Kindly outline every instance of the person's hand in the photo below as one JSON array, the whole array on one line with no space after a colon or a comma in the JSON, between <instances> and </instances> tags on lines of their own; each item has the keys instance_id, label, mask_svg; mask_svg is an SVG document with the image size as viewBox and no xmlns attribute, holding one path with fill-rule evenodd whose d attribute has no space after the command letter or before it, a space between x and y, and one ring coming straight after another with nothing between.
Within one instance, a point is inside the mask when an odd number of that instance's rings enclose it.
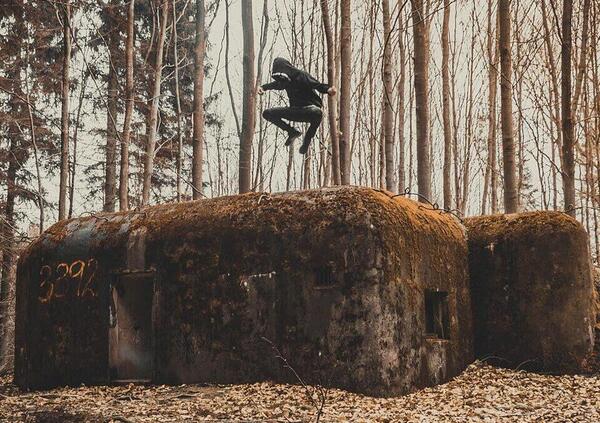
<instances>
[{"instance_id":1,"label":"person's hand","mask_svg":"<svg viewBox=\"0 0 600 423\"><path fill-rule=\"evenodd\" d=\"M337 92L336 88L332 86L332 87L329 88L327 92L329 96L335 96Z\"/></svg>"},{"instance_id":2,"label":"person's hand","mask_svg":"<svg viewBox=\"0 0 600 423\"><path fill-rule=\"evenodd\" d=\"M262 96L264 94L264 90L263 88L259 86L257 92L257 94Z\"/></svg>"}]
</instances>

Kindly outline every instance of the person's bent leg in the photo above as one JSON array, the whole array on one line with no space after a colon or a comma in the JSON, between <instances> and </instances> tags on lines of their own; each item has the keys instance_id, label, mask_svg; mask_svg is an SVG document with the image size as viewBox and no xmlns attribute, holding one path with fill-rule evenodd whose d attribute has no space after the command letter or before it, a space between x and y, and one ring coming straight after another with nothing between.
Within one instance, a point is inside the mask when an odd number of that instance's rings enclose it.
<instances>
[{"instance_id":1,"label":"person's bent leg","mask_svg":"<svg viewBox=\"0 0 600 423\"><path fill-rule=\"evenodd\" d=\"M278 107L276 108L265 109L263 112L263 118L288 133L288 137L285 144L287 146L291 144L294 139L298 138L302 133L281 119L293 120L293 109L286 107Z\"/></svg>"},{"instance_id":2,"label":"person's bent leg","mask_svg":"<svg viewBox=\"0 0 600 423\"><path fill-rule=\"evenodd\" d=\"M311 106L306 109L307 117L310 125L304 137L303 143L299 150L301 154L306 154L308 148L318 129L321 123L322 119L322 113L321 109L315 106Z\"/></svg>"}]
</instances>

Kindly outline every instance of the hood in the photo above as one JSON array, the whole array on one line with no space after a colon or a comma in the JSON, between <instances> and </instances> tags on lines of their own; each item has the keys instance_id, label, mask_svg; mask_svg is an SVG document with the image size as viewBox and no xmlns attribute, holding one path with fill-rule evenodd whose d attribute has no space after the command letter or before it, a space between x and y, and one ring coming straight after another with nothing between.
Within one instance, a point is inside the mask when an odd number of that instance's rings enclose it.
<instances>
[{"instance_id":1,"label":"hood","mask_svg":"<svg viewBox=\"0 0 600 423\"><path fill-rule=\"evenodd\" d=\"M272 73L271 75L273 79L278 80L286 80L289 82L293 77L297 70L287 59L279 57L274 59L272 69Z\"/></svg>"}]
</instances>

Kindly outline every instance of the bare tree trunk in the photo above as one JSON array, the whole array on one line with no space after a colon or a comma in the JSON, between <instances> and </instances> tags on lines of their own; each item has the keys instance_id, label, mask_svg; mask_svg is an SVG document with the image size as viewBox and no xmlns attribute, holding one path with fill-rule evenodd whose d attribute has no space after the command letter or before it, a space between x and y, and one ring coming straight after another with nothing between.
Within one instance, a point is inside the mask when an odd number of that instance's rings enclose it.
<instances>
[{"instance_id":1,"label":"bare tree trunk","mask_svg":"<svg viewBox=\"0 0 600 423\"><path fill-rule=\"evenodd\" d=\"M8 165L6 176L6 198L4 206L4 219L1 223L0 228L0 237L2 244L2 257L0 281L0 371L4 371L5 367L11 362L10 358L5 356L11 353L7 349L9 339L11 335L10 321L9 317L11 304L10 303L11 292L14 288L14 280L12 276L12 272L17 260L15 233L15 205L18 186L16 180L19 164L17 159L19 146L15 135L9 137Z\"/></svg>"},{"instance_id":2,"label":"bare tree trunk","mask_svg":"<svg viewBox=\"0 0 600 423\"><path fill-rule=\"evenodd\" d=\"M312 155L312 149L309 149L304 157L303 166L303 179L302 183L303 189L310 189L311 179L311 170L310 163Z\"/></svg>"},{"instance_id":3,"label":"bare tree trunk","mask_svg":"<svg viewBox=\"0 0 600 423\"><path fill-rule=\"evenodd\" d=\"M443 187L444 209L452 209L451 176L452 154L452 138L450 114L450 87L449 64L449 29L450 7L450 0L444 0L444 9L442 33L442 92L443 114L444 150L443 175Z\"/></svg>"},{"instance_id":4,"label":"bare tree trunk","mask_svg":"<svg viewBox=\"0 0 600 423\"><path fill-rule=\"evenodd\" d=\"M408 150L409 154L408 173L408 187L412 192L413 188L414 162L413 146L414 142L413 113L414 95L414 84L409 84L409 103L408 107L409 137L409 141ZM409 68L409 80L412 80L414 77L414 66ZM409 58L411 55L409 51Z\"/></svg>"},{"instance_id":5,"label":"bare tree trunk","mask_svg":"<svg viewBox=\"0 0 600 423\"><path fill-rule=\"evenodd\" d=\"M27 88L26 98L30 110L29 95L30 89L27 81L22 80L22 66L11 66L1 75L6 78L3 82L10 81L15 94L10 94L7 99L5 112L9 113L9 119L3 119L2 125L6 133L7 147L4 151L3 164L3 182L6 187L6 194L0 202L2 206L0 213L0 373L4 373L12 366L14 355L9 346L14 335L14 324L11 324L11 317L14 301L12 301L15 284L14 271L18 257L16 249L17 243L15 236L17 229L15 206L20 188L18 185L17 176L23 165L21 161L24 137L21 131L19 120L23 112L17 99L23 100L22 91L23 86ZM14 8L15 29L24 35L22 39L17 39L12 47L14 56L20 59L25 48L27 66L29 62L29 53L25 44L27 26L24 16L23 5ZM33 129L33 120L30 114L30 124ZM27 78L29 69L25 69L25 78Z\"/></svg>"},{"instance_id":6,"label":"bare tree trunk","mask_svg":"<svg viewBox=\"0 0 600 423\"><path fill-rule=\"evenodd\" d=\"M473 25L471 32L471 40L468 69L467 108L464 155L462 160L463 166L461 205L459 209L462 216L466 215L468 206L470 182L470 176L471 148L473 144L474 123L473 114L474 97L473 90L473 81L475 77L474 69L475 63L475 49L476 37ZM471 21L475 23L475 9L471 10Z\"/></svg>"},{"instance_id":7,"label":"bare tree trunk","mask_svg":"<svg viewBox=\"0 0 600 423\"><path fill-rule=\"evenodd\" d=\"M491 107L489 121L491 125L489 136L490 157L490 186L491 196L490 200L491 204L491 210L492 214L498 213L498 162L497 123L497 98L498 76L499 44L496 40L494 43L493 64L493 71L489 77L493 80L489 82L493 85L493 96L490 100ZM499 16L497 13L496 20L496 33L499 38Z\"/></svg>"},{"instance_id":8,"label":"bare tree trunk","mask_svg":"<svg viewBox=\"0 0 600 423\"><path fill-rule=\"evenodd\" d=\"M548 22L548 18L546 8L546 0L541 0L542 19L544 30L544 39L547 52L547 66L550 73L552 101L554 110L552 114L553 119L556 129L556 138L553 142L551 151L552 169L552 195L553 209L557 211L557 173L554 165L557 148L559 150L559 159L562 168L563 155L560 151L562 148L562 138L560 108L560 97L558 83L558 77L554 59L554 54L551 39L551 33Z\"/></svg>"},{"instance_id":9,"label":"bare tree trunk","mask_svg":"<svg viewBox=\"0 0 600 423\"><path fill-rule=\"evenodd\" d=\"M27 103L27 114L29 118L29 130L31 134L31 144L33 147L33 156L35 160L35 171L37 179L37 196L38 206L40 210L40 219L39 223L40 227L40 233L44 232L44 223L45 219L44 210L44 202L42 178L42 174L40 170L40 157L35 134L35 124L33 120L33 113L31 109L31 104L29 94L30 94L29 85L29 74L26 72L25 79L26 77L25 85L27 89L26 97ZM29 62L29 51L27 54L27 62Z\"/></svg>"},{"instance_id":10,"label":"bare tree trunk","mask_svg":"<svg viewBox=\"0 0 600 423\"><path fill-rule=\"evenodd\" d=\"M270 21L269 14L269 9L268 0L264 0L263 3L262 18L260 38L259 48L257 60L257 72L255 84L255 91L260 86L262 81L263 67L263 60L266 47L269 30L269 25Z\"/></svg>"},{"instance_id":11,"label":"bare tree trunk","mask_svg":"<svg viewBox=\"0 0 600 423\"><path fill-rule=\"evenodd\" d=\"M590 0L584 0L583 7L583 14L582 18L583 22L582 35L581 33L582 42L581 40L580 59L577 68L577 75L572 103L572 112L574 116L577 114L579 100L582 90L584 80L584 76L587 69L586 66L589 25L590 5Z\"/></svg>"},{"instance_id":12,"label":"bare tree trunk","mask_svg":"<svg viewBox=\"0 0 600 423\"><path fill-rule=\"evenodd\" d=\"M382 126L379 136L379 175L378 182L377 186L381 189L386 189L386 154L385 135L385 131ZM383 124L385 109L384 104L386 100L382 98L381 105L381 123Z\"/></svg>"},{"instance_id":13,"label":"bare tree trunk","mask_svg":"<svg viewBox=\"0 0 600 423\"><path fill-rule=\"evenodd\" d=\"M134 82L133 78L134 54L134 16L135 0L130 0L128 5L127 22L127 37L125 50L126 62L125 113L123 127L123 135L121 147L119 190L119 209L123 211L129 209L128 194L129 168L129 149L131 133L131 125L134 103Z\"/></svg>"},{"instance_id":14,"label":"bare tree trunk","mask_svg":"<svg viewBox=\"0 0 600 423\"><path fill-rule=\"evenodd\" d=\"M289 191L291 186L292 171L293 163L293 151L292 149L288 149L288 160L286 170L286 191Z\"/></svg>"},{"instance_id":15,"label":"bare tree trunk","mask_svg":"<svg viewBox=\"0 0 600 423\"><path fill-rule=\"evenodd\" d=\"M255 124L255 101L256 93L255 89L254 42L252 4L252 0L242 0L242 19L243 41L243 101L242 124L240 143L239 172L239 193L249 192L251 188L251 164L252 146Z\"/></svg>"},{"instance_id":16,"label":"bare tree trunk","mask_svg":"<svg viewBox=\"0 0 600 423\"><path fill-rule=\"evenodd\" d=\"M116 154L117 132L116 124L117 118L117 107L118 85L116 65L114 58L118 49L118 32L117 25L111 13L109 20L110 25L108 39L109 58L108 69L108 85L107 108L106 135L106 153L104 195L104 200L103 211L111 212L115 210L116 190ZM111 6L116 6L116 2L110 2Z\"/></svg>"},{"instance_id":17,"label":"bare tree trunk","mask_svg":"<svg viewBox=\"0 0 600 423\"><path fill-rule=\"evenodd\" d=\"M496 128L497 122L496 117L498 62L498 43L492 27L492 0L488 0L487 35L488 82L488 136L487 143L488 157L485 176L482 209L482 213L486 214L486 203L488 195L488 186L491 193L490 204L491 214L497 214L497 181L498 177L497 170ZM497 30L498 24L498 18L495 19Z\"/></svg>"},{"instance_id":18,"label":"bare tree trunk","mask_svg":"<svg viewBox=\"0 0 600 423\"><path fill-rule=\"evenodd\" d=\"M157 126L159 102L161 94L161 86L163 58L163 52L166 35L166 30L168 15L169 1L163 1L161 8L160 26L156 49L156 53L152 94L148 123L149 126L147 131L148 135L143 180L142 205L144 206L149 204L152 177L157 133Z\"/></svg>"},{"instance_id":19,"label":"bare tree trunk","mask_svg":"<svg viewBox=\"0 0 600 423\"><path fill-rule=\"evenodd\" d=\"M454 197L455 209L460 210L461 206L462 193L461 186L461 172L459 156L460 151L458 139L459 127L459 121L457 109L456 77L457 73L457 53L456 44L451 50L450 73L451 117L452 115L452 151L453 155L454 185ZM454 39L458 40L457 32L458 28L457 21L457 10L455 7L453 21L454 21L453 30Z\"/></svg>"},{"instance_id":20,"label":"bare tree trunk","mask_svg":"<svg viewBox=\"0 0 600 423\"><path fill-rule=\"evenodd\" d=\"M523 98L523 79L525 70L520 70L524 67L521 63L522 57L522 43L520 31L515 31L514 36L514 41L516 44L516 64L513 68L516 81L515 85L516 91L517 116L516 127L516 136L517 142L515 148L516 152L517 194L517 209L521 211L522 205L521 198L521 194L524 181L524 169L525 161L524 157L523 130L523 116L522 112ZM521 15L520 7L521 2L516 2L515 6L514 15L515 27L519 28L519 18Z\"/></svg>"},{"instance_id":21,"label":"bare tree trunk","mask_svg":"<svg viewBox=\"0 0 600 423\"><path fill-rule=\"evenodd\" d=\"M393 97L392 64L391 23L389 4L389 0L382 0L382 9L384 34L383 73L384 96L383 113L383 127L385 147L385 185L387 190L394 192L397 190L395 179L394 164L394 143L393 110L392 102Z\"/></svg>"},{"instance_id":22,"label":"bare tree trunk","mask_svg":"<svg viewBox=\"0 0 600 423\"><path fill-rule=\"evenodd\" d=\"M368 13L369 19L369 32L363 31L366 35L369 41L367 74L369 103L368 112L368 128L370 152L369 157L369 165L370 185L373 187L379 187L381 182L377 180L377 157L379 150L377 145L376 102L375 97L376 85L374 68L375 56L374 44L376 37L376 12L377 2L371 2L369 6L370 9ZM363 41L361 52L361 57L365 50ZM356 129L358 122L355 122Z\"/></svg>"},{"instance_id":23,"label":"bare tree trunk","mask_svg":"<svg viewBox=\"0 0 600 423\"><path fill-rule=\"evenodd\" d=\"M592 32L591 36L590 57L591 65L590 63L592 87L592 113L594 117L595 147L595 156L592 155L591 183L595 185L592 190L592 196L595 202L593 202L594 232L594 241L596 256L596 262L600 264L600 228L598 214L600 210L600 135L600 104L600 81L599 76L598 53L597 14L598 6L595 2L593 5L593 23L591 26ZM594 167L596 168L594 173Z\"/></svg>"},{"instance_id":24,"label":"bare tree trunk","mask_svg":"<svg viewBox=\"0 0 600 423\"><path fill-rule=\"evenodd\" d=\"M333 184L338 186L341 182L340 163L340 153L339 134L337 118L337 101L335 96L328 96L328 115L330 138L332 154L331 158L332 168ZM329 13L328 0L320 0L324 31L326 40L327 56L327 77L329 85L334 86L336 82L336 66L335 59L336 53L335 46Z\"/></svg>"},{"instance_id":25,"label":"bare tree trunk","mask_svg":"<svg viewBox=\"0 0 600 423\"><path fill-rule=\"evenodd\" d=\"M501 116L503 140L504 195L505 213L516 213L518 207L517 196L515 154L513 127L512 102L512 79L511 38L510 0L499 0L498 4L499 22L499 44L501 63Z\"/></svg>"},{"instance_id":26,"label":"bare tree trunk","mask_svg":"<svg viewBox=\"0 0 600 423\"><path fill-rule=\"evenodd\" d=\"M202 197L203 183L202 171L203 161L203 145L205 124L204 105L204 65L206 46L205 19L206 12L204 0L196 0L196 37L194 51L194 94L193 105L194 109L193 116L193 147L192 170L192 179L193 199L198 199Z\"/></svg>"},{"instance_id":27,"label":"bare tree trunk","mask_svg":"<svg viewBox=\"0 0 600 423\"><path fill-rule=\"evenodd\" d=\"M70 83L70 63L72 46L71 29L71 7L70 0L66 0L64 4L65 9L63 25L63 64L62 87L61 132L61 157L60 172L59 195L59 220L66 219L67 190L69 167L69 105Z\"/></svg>"},{"instance_id":28,"label":"bare tree trunk","mask_svg":"<svg viewBox=\"0 0 600 423\"><path fill-rule=\"evenodd\" d=\"M301 173L301 183L303 189L309 189L311 181L311 164L313 156L313 150L312 146L317 143L312 143L307 152L303 158L303 165ZM312 63L310 60L306 62L306 41L305 30L308 25L302 25L300 32L300 43L299 47L301 54L303 67L310 73L312 72L311 67ZM305 8L304 7L304 0L301 0L300 5L300 22L306 22L304 15ZM313 19L310 19L310 24L311 36L312 38L312 29ZM310 49L310 58L313 53L313 49ZM312 39L308 45L313 46ZM314 3L312 9L314 12Z\"/></svg>"},{"instance_id":29,"label":"bare tree trunk","mask_svg":"<svg viewBox=\"0 0 600 423\"><path fill-rule=\"evenodd\" d=\"M412 8L413 31L414 41L414 79L416 110L417 150L417 175L418 191L420 195L420 201L424 201L424 199L432 200L431 195L431 177L429 123L429 102L428 93L429 81L428 77L429 57L429 37L423 0L411 0Z\"/></svg>"},{"instance_id":30,"label":"bare tree trunk","mask_svg":"<svg viewBox=\"0 0 600 423\"><path fill-rule=\"evenodd\" d=\"M176 164L176 198L177 202L181 202L182 198L182 181L183 159L183 147L182 120L181 98L180 94L179 75L179 65L178 38L177 23L176 0L172 0L172 26L173 48L174 70L175 96L177 129L177 141Z\"/></svg>"},{"instance_id":31,"label":"bare tree trunk","mask_svg":"<svg viewBox=\"0 0 600 423\"><path fill-rule=\"evenodd\" d=\"M266 129L263 120L259 120L258 125L258 130L259 138L258 142L257 151L256 166L254 175L253 190L257 190L260 192L264 192L264 153L265 135ZM263 99L259 97L258 101L260 102L260 113L263 109L262 103Z\"/></svg>"},{"instance_id":32,"label":"bare tree trunk","mask_svg":"<svg viewBox=\"0 0 600 423\"><path fill-rule=\"evenodd\" d=\"M554 165L556 157L556 151L558 150L558 156L561 166L563 161L562 148L562 137L560 109L560 91L558 85L558 72L554 60L554 51L552 47L552 43L551 34L548 22L548 15L546 9L546 0L541 0L542 16L542 20L544 28L544 44L546 45L547 61L547 66L550 73L550 78L552 90L552 100L553 107L552 120L556 128L556 139L553 140L551 157L552 163L552 205L554 210L558 210L558 204L557 171Z\"/></svg>"},{"instance_id":33,"label":"bare tree trunk","mask_svg":"<svg viewBox=\"0 0 600 423\"><path fill-rule=\"evenodd\" d=\"M81 73L81 86L77 109L73 135L72 150L72 162L70 174L69 199L69 205L68 218L70 219L73 215L75 191L75 187L77 168L77 154L79 129L81 125L81 114L86 93L87 81L88 76L87 76L84 68Z\"/></svg>"},{"instance_id":34,"label":"bare tree trunk","mask_svg":"<svg viewBox=\"0 0 600 423\"><path fill-rule=\"evenodd\" d=\"M584 152L585 162L583 163L585 174L585 179L582 183L585 181L585 204L586 226L587 231L591 239L592 230L591 232L590 217L590 199L591 201L591 207L594 208L594 200L593 193L595 189L595 185L592 178L593 160L594 154L591 141L593 137L591 133L591 126L588 83L583 86L583 131L585 143L585 148ZM585 54L583 50L581 53Z\"/></svg>"},{"instance_id":35,"label":"bare tree trunk","mask_svg":"<svg viewBox=\"0 0 600 423\"><path fill-rule=\"evenodd\" d=\"M406 72L404 34L402 7L399 11L399 31L398 29L400 64L400 74L398 92L398 128L399 126L398 135L399 152L398 161L398 190L401 194L406 188L405 163L405 139L404 135L405 117L405 102L404 98L406 78Z\"/></svg>"},{"instance_id":36,"label":"bare tree trunk","mask_svg":"<svg viewBox=\"0 0 600 423\"><path fill-rule=\"evenodd\" d=\"M241 126L239 120L234 97L231 81L229 69L229 53L230 39L229 30L230 26L229 15L229 0L225 0L225 65L224 67L229 96L231 104L232 112L236 126L236 131L237 135L241 138Z\"/></svg>"},{"instance_id":37,"label":"bare tree trunk","mask_svg":"<svg viewBox=\"0 0 600 423\"><path fill-rule=\"evenodd\" d=\"M561 80L562 116L563 150L563 167L562 172L564 203L565 211L570 215L575 217L575 185L574 138L573 116L571 107L572 105L571 68L572 32L572 0L563 0L562 30L561 63Z\"/></svg>"},{"instance_id":38,"label":"bare tree trunk","mask_svg":"<svg viewBox=\"0 0 600 423\"><path fill-rule=\"evenodd\" d=\"M34 122L33 117L32 111L29 98L29 92L27 93L28 113L31 136L31 140L34 151L34 155L36 171L37 183L37 198L39 210L39 230L41 234L44 230L45 218L42 177L41 178L40 164L39 151L37 146Z\"/></svg>"},{"instance_id":39,"label":"bare tree trunk","mask_svg":"<svg viewBox=\"0 0 600 423\"><path fill-rule=\"evenodd\" d=\"M43 185L40 166L39 150L37 144L35 125L30 97L31 92L29 82L30 78L29 69L29 49L25 48L25 52L26 56L25 71L26 102L28 112L29 126L32 146L34 151L34 156L36 172L37 186L37 198L39 210L39 230L41 234L44 231L45 219L45 213L43 193Z\"/></svg>"},{"instance_id":40,"label":"bare tree trunk","mask_svg":"<svg viewBox=\"0 0 600 423\"><path fill-rule=\"evenodd\" d=\"M340 0L341 19L340 40L341 59L340 70L341 83L340 86L340 130L341 132L339 141L340 147L340 170L341 184L348 185L351 179L350 128L351 96L352 70L351 72L352 53L351 14L351 0Z\"/></svg>"},{"instance_id":41,"label":"bare tree trunk","mask_svg":"<svg viewBox=\"0 0 600 423\"><path fill-rule=\"evenodd\" d=\"M268 0L264 0L263 3L262 20L261 27L259 48L257 60L257 74L255 84L255 91L257 91L262 81L262 70L264 53L266 48L270 18L269 20ZM259 138L256 156L256 165L254 175L254 181L252 185L252 190L264 191L264 167L263 160L264 154L265 126L263 120L259 120ZM259 97L259 113L262 113L263 109L263 99Z\"/></svg>"}]
</instances>

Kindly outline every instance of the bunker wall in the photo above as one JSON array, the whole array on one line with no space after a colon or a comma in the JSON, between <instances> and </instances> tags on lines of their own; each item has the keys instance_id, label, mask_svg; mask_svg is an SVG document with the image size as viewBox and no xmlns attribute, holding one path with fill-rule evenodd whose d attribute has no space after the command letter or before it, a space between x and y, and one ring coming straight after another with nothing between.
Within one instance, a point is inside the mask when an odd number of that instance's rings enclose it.
<instances>
[{"instance_id":1,"label":"bunker wall","mask_svg":"<svg viewBox=\"0 0 600 423\"><path fill-rule=\"evenodd\" d=\"M472 360L471 321L465 235L460 225L450 217L390 194L362 188L338 188L276 195L254 194L151 207L140 212L104 214L59 223L48 230L20 259L18 282L17 384L30 388L83 383L107 383L114 379L108 331L115 326L113 288L120 277L138 272L152 275L154 294L152 310L155 354L153 380L159 383L223 382L230 383L265 380L296 381L276 356L275 348L307 382L319 383L377 395L392 395L439 383L461 372ZM443 336L432 332L429 312L441 314L443 305L447 322ZM439 310L426 303L433 298Z\"/></svg>"},{"instance_id":2,"label":"bunker wall","mask_svg":"<svg viewBox=\"0 0 600 423\"><path fill-rule=\"evenodd\" d=\"M480 358L488 358L497 364L544 371L577 371L582 368L593 346L593 288L587 235L581 224L564 214L556 212L532 212L517 214L478 217L466 220L469 244L469 261L474 321L475 355Z\"/></svg>"}]
</instances>

